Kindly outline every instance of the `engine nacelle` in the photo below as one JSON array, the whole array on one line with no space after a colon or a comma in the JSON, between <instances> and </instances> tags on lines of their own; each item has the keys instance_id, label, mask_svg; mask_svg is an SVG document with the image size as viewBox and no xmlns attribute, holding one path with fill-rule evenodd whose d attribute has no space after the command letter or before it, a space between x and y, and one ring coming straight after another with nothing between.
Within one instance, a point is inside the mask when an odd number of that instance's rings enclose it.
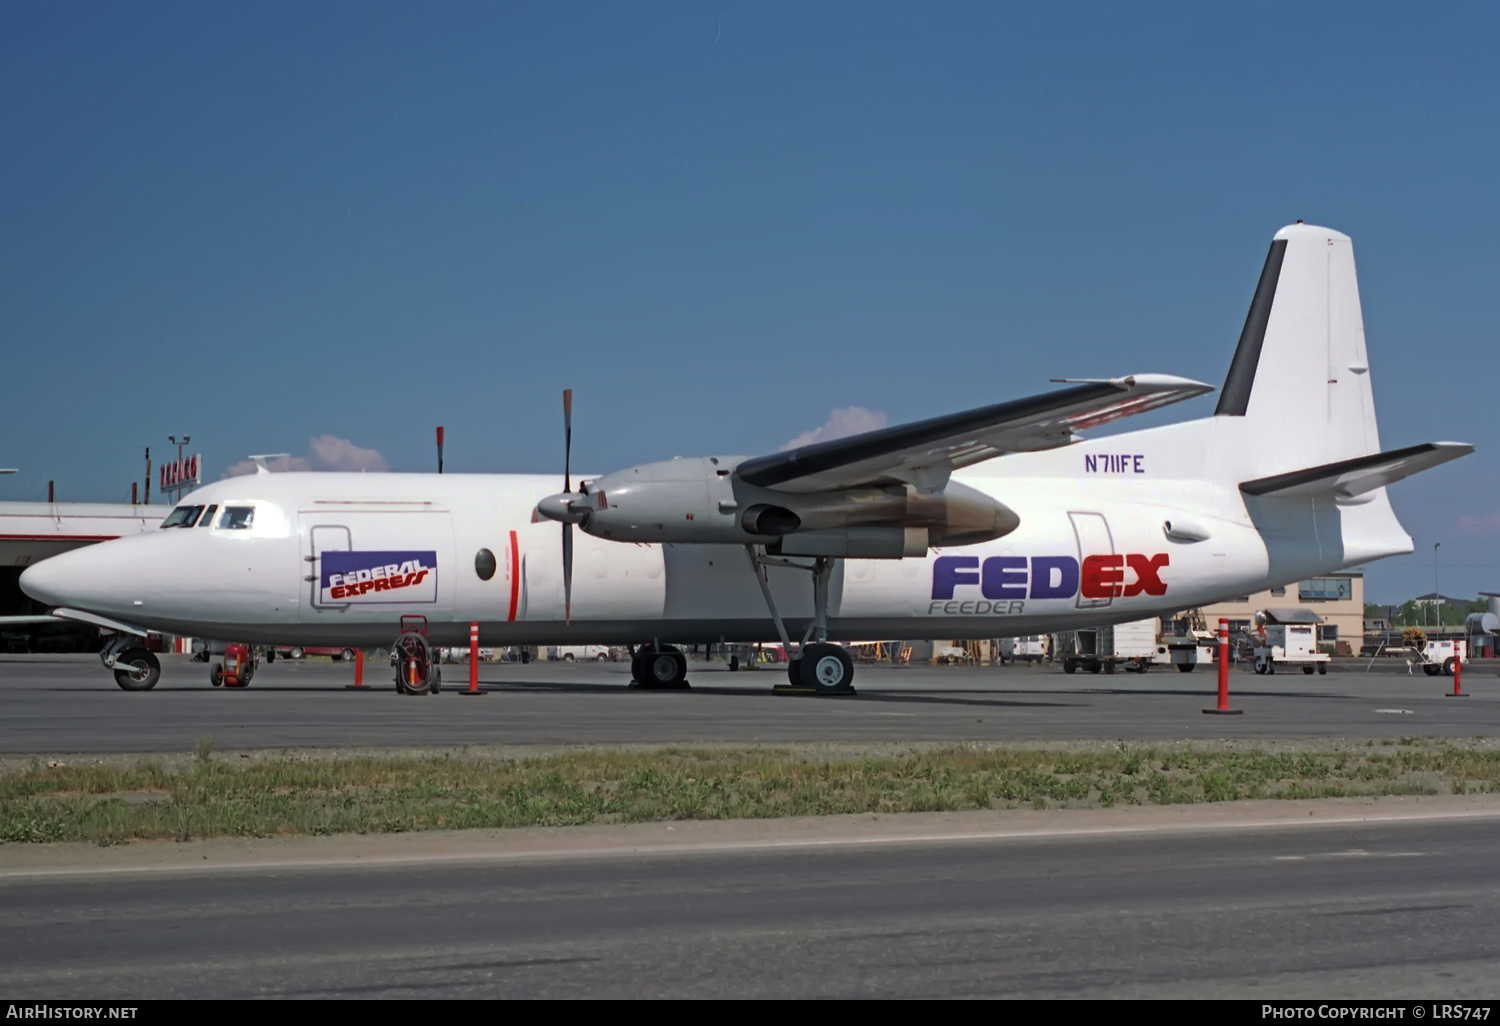
<instances>
[{"instance_id":1,"label":"engine nacelle","mask_svg":"<svg viewBox=\"0 0 1500 1026\"><path fill-rule=\"evenodd\" d=\"M792 493L754 486L735 478L734 468L742 458L711 457L674 460L638 466L582 484L580 493L543 500L537 511L552 519L567 519L595 537L625 542L759 544L788 555L829 555L862 558L895 558L924 555L928 547L976 544L1006 535L1019 525L1019 517L1008 507L974 488L950 481L942 491L924 494L909 484L893 484L815 493Z\"/></svg>"}]
</instances>

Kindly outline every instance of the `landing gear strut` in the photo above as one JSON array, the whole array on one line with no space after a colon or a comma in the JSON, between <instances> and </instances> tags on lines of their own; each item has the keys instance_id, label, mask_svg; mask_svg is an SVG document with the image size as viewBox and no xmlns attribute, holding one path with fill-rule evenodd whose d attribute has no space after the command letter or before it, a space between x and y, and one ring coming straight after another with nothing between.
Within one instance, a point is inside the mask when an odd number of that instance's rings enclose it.
<instances>
[{"instance_id":1,"label":"landing gear strut","mask_svg":"<svg viewBox=\"0 0 1500 1026\"><path fill-rule=\"evenodd\" d=\"M766 555L754 546L746 546L753 570L788 657L788 685L779 685L773 690L822 695L854 695L852 684L854 669L852 659L843 647L827 642L828 593L835 560L828 557L816 557L811 565ZM813 580L814 617L800 643L795 650L775 602L764 569L768 566L781 566L811 572Z\"/></svg>"}]
</instances>

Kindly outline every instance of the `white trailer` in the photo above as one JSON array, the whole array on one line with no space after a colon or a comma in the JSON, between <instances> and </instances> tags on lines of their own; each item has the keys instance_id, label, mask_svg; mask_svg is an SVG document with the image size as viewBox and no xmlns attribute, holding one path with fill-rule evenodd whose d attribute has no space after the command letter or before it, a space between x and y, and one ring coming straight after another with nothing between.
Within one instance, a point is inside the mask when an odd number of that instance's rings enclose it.
<instances>
[{"instance_id":1,"label":"white trailer","mask_svg":"<svg viewBox=\"0 0 1500 1026\"><path fill-rule=\"evenodd\" d=\"M1009 662L1015 663L1024 661L1030 663L1040 663L1048 657L1048 642L1046 636L1037 635L1000 639L1000 659L1002 663Z\"/></svg>"},{"instance_id":2,"label":"white trailer","mask_svg":"<svg viewBox=\"0 0 1500 1026\"><path fill-rule=\"evenodd\" d=\"M1151 618L1111 626L1067 632L1057 635L1064 673L1074 673L1081 667L1092 673L1114 673L1121 664L1139 673L1145 673L1158 654L1157 619Z\"/></svg>"},{"instance_id":3,"label":"white trailer","mask_svg":"<svg viewBox=\"0 0 1500 1026\"><path fill-rule=\"evenodd\" d=\"M1304 674L1320 673L1325 675L1332 658L1318 649L1315 622L1321 622L1321 618L1312 617L1314 622L1276 622L1273 616L1263 626L1263 640L1252 648L1254 671L1259 674L1274 674L1278 666L1300 666ZM1263 618L1257 613L1258 620Z\"/></svg>"},{"instance_id":4,"label":"white trailer","mask_svg":"<svg viewBox=\"0 0 1500 1026\"><path fill-rule=\"evenodd\" d=\"M1465 663L1469 662L1469 658L1466 639L1427 639L1422 647L1415 649L1418 661L1428 676L1453 675L1455 662Z\"/></svg>"}]
</instances>

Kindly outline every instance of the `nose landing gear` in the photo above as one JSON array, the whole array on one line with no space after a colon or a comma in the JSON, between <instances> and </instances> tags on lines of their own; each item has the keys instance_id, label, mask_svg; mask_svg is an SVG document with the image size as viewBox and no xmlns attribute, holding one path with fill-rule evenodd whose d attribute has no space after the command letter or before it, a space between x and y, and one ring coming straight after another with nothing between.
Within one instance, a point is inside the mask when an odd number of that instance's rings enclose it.
<instances>
[{"instance_id":1,"label":"nose landing gear","mask_svg":"<svg viewBox=\"0 0 1500 1026\"><path fill-rule=\"evenodd\" d=\"M145 691L154 688L160 677L161 667L158 658L143 646L140 639L132 635L119 634L113 637L100 652L101 661L106 668L113 671L117 684L121 689L129 691Z\"/></svg>"},{"instance_id":2,"label":"nose landing gear","mask_svg":"<svg viewBox=\"0 0 1500 1026\"><path fill-rule=\"evenodd\" d=\"M654 641L638 647L632 656L631 667L635 685L645 689L679 689L689 687L686 680L687 666L686 659L682 652L674 646L660 644Z\"/></svg>"}]
</instances>

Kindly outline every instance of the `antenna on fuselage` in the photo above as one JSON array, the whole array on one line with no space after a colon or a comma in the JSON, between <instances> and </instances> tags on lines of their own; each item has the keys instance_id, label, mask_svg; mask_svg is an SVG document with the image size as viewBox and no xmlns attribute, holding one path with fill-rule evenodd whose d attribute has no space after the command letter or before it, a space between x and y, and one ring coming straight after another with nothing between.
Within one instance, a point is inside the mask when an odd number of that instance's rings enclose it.
<instances>
[{"instance_id":1,"label":"antenna on fuselage","mask_svg":"<svg viewBox=\"0 0 1500 1026\"><path fill-rule=\"evenodd\" d=\"M284 453L272 454L251 455L246 457L255 463L257 474L263 474L270 473L265 461L270 459L283 458L288 458L290 454Z\"/></svg>"}]
</instances>

